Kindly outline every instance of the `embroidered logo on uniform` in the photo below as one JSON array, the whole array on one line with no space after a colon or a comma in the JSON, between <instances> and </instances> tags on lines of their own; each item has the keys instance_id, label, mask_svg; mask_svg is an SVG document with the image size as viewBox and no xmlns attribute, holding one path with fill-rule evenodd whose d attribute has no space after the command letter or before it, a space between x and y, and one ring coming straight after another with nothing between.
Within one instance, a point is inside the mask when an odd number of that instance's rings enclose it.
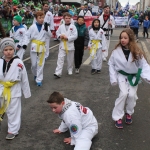
<instances>
[{"instance_id":1,"label":"embroidered logo on uniform","mask_svg":"<svg viewBox=\"0 0 150 150\"><path fill-rule=\"evenodd\" d=\"M102 30L100 33L103 34Z\"/></svg>"},{"instance_id":2,"label":"embroidered logo on uniform","mask_svg":"<svg viewBox=\"0 0 150 150\"><path fill-rule=\"evenodd\" d=\"M72 126L71 124L70 131L74 134L76 134L78 131L78 126L74 124Z\"/></svg>"},{"instance_id":3,"label":"embroidered logo on uniform","mask_svg":"<svg viewBox=\"0 0 150 150\"><path fill-rule=\"evenodd\" d=\"M73 28L70 28L70 30L73 30Z\"/></svg>"},{"instance_id":4,"label":"embroidered logo on uniform","mask_svg":"<svg viewBox=\"0 0 150 150\"><path fill-rule=\"evenodd\" d=\"M19 67L22 69L23 69L23 65L19 63L18 66Z\"/></svg>"},{"instance_id":5,"label":"embroidered logo on uniform","mask_svg":"<svg viewBox=\"0 0 150 150\"><path fill-rule=\"evenodd\" d=\"M87 114L87 108L86 108L81 105L80 108L84 114Z\"/></svg>"},{"instance_id":6,"label":"embroidered logo on uniform","mask_svg":"<svg viewBox=\"0 0 150 150\"><path fill-rule=\"evenodd\" d=\"M20 31L19 33L22 35L24 33Z\"/></svg>"}]
</instances>

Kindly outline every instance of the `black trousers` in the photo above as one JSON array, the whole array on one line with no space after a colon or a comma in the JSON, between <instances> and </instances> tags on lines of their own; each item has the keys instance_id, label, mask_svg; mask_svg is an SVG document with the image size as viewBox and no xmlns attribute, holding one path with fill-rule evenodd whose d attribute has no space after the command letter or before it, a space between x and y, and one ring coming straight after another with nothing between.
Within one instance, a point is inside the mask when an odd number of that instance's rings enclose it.
<instances>
[{"instance_id":1,"label":"black trousers","mask_svg":"<svg viewBox=\"0 0 150 150\"><path fill-rule=\"evenodd\" d=\"M137 39L138 39L138 28L133 28L134 33Z\"/></svg>"},{"instance_id":2,"label":"black trousers","mask_svg":"<svg viewBox=\"0 0 150 150\"><path fill-rule=\"evenodd\" d=\"M147 35L147 39L149 35L148 32L148 28L144 27L143 30L143 35L145 38L145 32Z\"/></svg>"},{"instance_id":3,"label":"black trousers","mask_svg":"<svg viewBox=\"0 0 150 150\"><path fill-rule=\"evenodd\" d=\"M75 64L75 68L80 68L80 66L81 66L84 53L84 47L77 47L75 46L74 60Z\"/></svg>"}]
</instances>

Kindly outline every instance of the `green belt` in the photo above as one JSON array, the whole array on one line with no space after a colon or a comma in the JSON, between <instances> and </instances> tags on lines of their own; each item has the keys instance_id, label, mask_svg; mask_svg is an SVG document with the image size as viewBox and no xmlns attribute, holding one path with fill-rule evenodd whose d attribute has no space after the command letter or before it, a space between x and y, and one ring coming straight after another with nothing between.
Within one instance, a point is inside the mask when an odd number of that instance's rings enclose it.
<instances>
[{"instance_id":1,"label":"green belt","mask_svg":"<svg viewBox=\"0 0 150 150\"><path fill-rule=\"evenodd\" d=\"M19 43L19 40L14 40L15 43Z\"/></svg>"},{"instance_id":2,"label":"green belt","mask_svg":"<svg viewBox=\"0 0 150 150\"><path fill-rule=\"evenodd\" d=\"M119 71L118 72L123 75L127 76L129 82L131 86L135 86L139 83L140 77L142 70L143 69L139 68L137 73L135 74L129 74L121 70ZM136 77L135 83L132 82L133 77Z\"/></svg>"}]
</instances>

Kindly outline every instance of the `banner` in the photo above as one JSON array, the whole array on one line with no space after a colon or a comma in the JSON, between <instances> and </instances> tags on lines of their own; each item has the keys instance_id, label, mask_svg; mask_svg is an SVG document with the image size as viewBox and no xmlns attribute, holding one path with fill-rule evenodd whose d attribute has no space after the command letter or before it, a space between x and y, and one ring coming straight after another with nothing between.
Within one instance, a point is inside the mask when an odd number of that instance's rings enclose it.
<instances>
[{"instance_id":1,"label":"banner","mask_svg":"<svg viewBox=\"0 0 150 150\"><path fill-rule=\"evenodd\" d=\"M114 17L116 26L124 26L128 25L128 17Z\"/></svg>"}]
</instances>

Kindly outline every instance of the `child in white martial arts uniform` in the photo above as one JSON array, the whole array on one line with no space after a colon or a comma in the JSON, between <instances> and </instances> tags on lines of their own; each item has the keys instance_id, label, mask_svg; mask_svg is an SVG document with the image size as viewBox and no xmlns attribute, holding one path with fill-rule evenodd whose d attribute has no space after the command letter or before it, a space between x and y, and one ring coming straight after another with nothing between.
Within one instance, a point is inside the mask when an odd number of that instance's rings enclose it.
<instances>
[{"instance_id":1,"label":"child in white martial arts uniform","mask_svg":"<svg viewBox=\"0 0 150 150\"><path fill-rule=\"evenodd\" d=\"M100 27L100 23L99 19L94 19L92 23L92 27L89 32L89 39L90 39L89 41L88 48L90 51L91 63L92 67L91 74L99 73L101 72L102 64L102 52L104 52L107 48L106 42L106 38L104 34L104 32Z\"/></svg>"},{"instance_id":2,"label":"child in white martial arts uniform","mask_svg":"<svg viewBox=\"0 0 150 150\"><path fill-rule=\"evenodd\" d=\"M78 39L77 38L77 30L75 26L76 25L71 24L71 15L68 13L64 13L64 15L63 17L65 21L65 24L62 24L58 29L56 33L58 39L59 38L60 38L59 51L57 63L57 65L54 75L55 76L58 78L60 78L62 74L62 72L64 61L65 55L67 55L67 59L68 67L67 66L68 74L71 75L72 75L73 68L74 56L75 47L74 46L74 40Z\"/></svg>"},{"instance_id":3,"label":"child in white martial arts uniform","mask_svg":"<svg viewBox=\"0 0 150 150\"><path fill-rule=\"evenodd\" d=\"M15 49L16 47L14 42L13 39L9 38L5 38L3 39L2 39L0 44L0 48L3 53L4 57L0 58L0 122L2 121L5 113L6 112L8 119L8 133L6 137L6 139L11 139L15 138L15 136L19 134L19 131L21 123L21 102L22 90L25 98L29 98L31 96L29 84L26 69L22 61L18 56L14 55L15 53Z\"/></svg>"},{"instance_id":4,"label":"child in white martial arts uniform","mask_svg":"<svg viewBox=\"0 0 150 150\"><path fill-rule=\"evenodd\" d=\"M27 47L25 43L26 43L25 40L26 39L25 36L26 30L25 28L22 24L22 17L18 15L16 16L14 16L13 21L13 25L14 25L10 31L10 37L14 39L14 41L16 44L16 54L22 61L23 57L23 56Z\"/></svg>"},{"instance_id":5,"label":"child in white martial arts uniform","mask_svg":"<svg viewBox=\"0 0 150 150\"><path fill-rule=\"evenodd\" d=\"M63 139L66 144L75 145L75 146L74 150L90 150L90 148L92 144L92 139L98 132L98 123L91 110L87 107L83 107L80 103L72 101L68 99L63 97L59 92L53 92L50 96L47 102L48 102L53 112L59 115L60 119L62 119L61 125L60 125L58 129L53 130L54 133L58 133L65 132L68 130L70 131L71 137Z\"/></svg>"},{"instance_id":6,"label":"child in white martial arts uniform","mask_svg":"<svg viewBox=\"0 0 150 150\"><path fill-rule=\"evenodd\" d=\"M46 22L43 26L44 20L44 12L40 11L37 11L35 15L37 23L32 24L27 32L26 36L28 40L28 44L31 40L31 48L30 52L31 60L31 69L34 76L34 78L37 84L37 86L42 86L43 74L43 70L45 62L45 51L46 53L45 42L48 35L50 39L51 34L50 29Z\"/></svg>"},{"instance_id":7,"label":"child in white martial arts uniform","mask_svg":"<svg viewBox=\"0 0 150 150\"><path fill-rule=\"evenodd\" d=\"M134 108L136 104L137 96L137 92L138 84L141 76L146 82L150 83L150 67L145 58L142 50L136 44L133 31L130 29L126 29L121 32L119 39L121 39L120 40L116 47L113 51L109 60L109 65L110 81L112 85L116 85L117 83L119 84L120 92L119 97L116 99L115 106L112 113L112 117L115 122L115 126L118 128L123 128L122 119L125 113L125 121L128 125L132 123L132 117L131 117L134 112ZM124 106L126 110L124 111Z\"/></svg>"}]
</instances>

